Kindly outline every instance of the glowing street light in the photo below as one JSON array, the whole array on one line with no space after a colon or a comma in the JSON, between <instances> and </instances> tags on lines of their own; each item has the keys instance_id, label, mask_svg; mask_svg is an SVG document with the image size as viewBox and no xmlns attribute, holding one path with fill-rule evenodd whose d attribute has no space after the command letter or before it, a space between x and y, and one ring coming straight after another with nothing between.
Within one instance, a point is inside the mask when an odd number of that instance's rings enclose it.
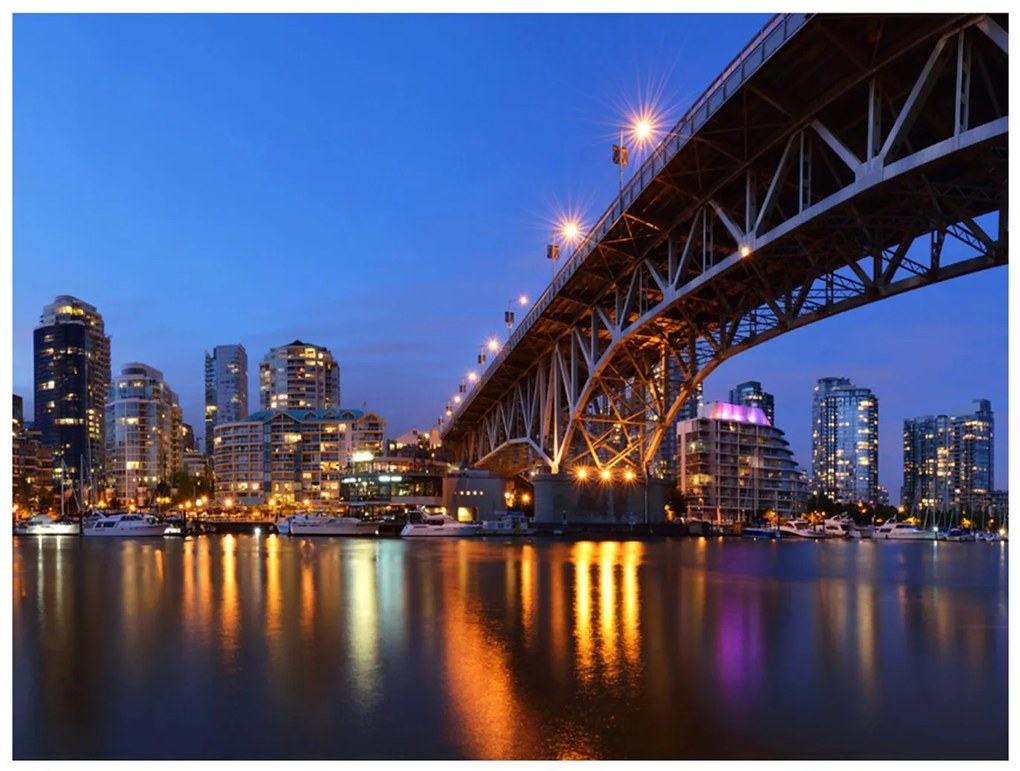
<instances>
[{"instance_id":1,"label":"glowing street light","mask_svg":"<svg viewBox=\"0 0 1020 771\"><path fill-rule=\"evenodd\" d=\"M624 132L628 133L629 140L639 149L643 149L652 143L660 123L659 117L650 109L645 109L640 114L633 116L627 126L619 126L619 143L612 146L612 162L619 167L619 189L622 194L623 182L623 168L629 164L629 147L624 144Z\"/></svg>"},{"instance_id":2,"label":"glowing street light","mask_svg":"<svg viewBox=\"0 0 1020 771\"><path fill-rule=\"evenodd\" d=\"M497 338L493 337L488 340L486 344L486 348L491 352L495 353L499 350L500 346L499 342Z\"/></svg>"},{"instance_id":3,"label":"glowing street light","mask_svg":"<svg viewBox=\"0 0 1020 771\"><path fill-rule=\"evenodd\" d=\"M574 246L580 241L582 234L582 225L579 218L574 216L560 218L556 223L552 236L551 243L547 245L547 257L550 261L552 274L555 274L555 263L559 260L560 250L560 243L570 246Z\"/></svg>"},{"instance_id":4,"label":"glowing street light","mask_svg":"<svg viewBox=\"0 0 1020 771\"><path fill-rule=\"evenodd\" d=\"M528 304L528 298L522 294L516 300L512 299L508 301L508 308L505 314L505 322L508 328L508 330L512 328L515 318L515 314L513 309L515 302L523 308Z\"/></svg>"},{"instance_id":5,"label":"glowing street light","mask_svg":"<svg viewBox=\"0 0 1020 771\"><path fill-rule=\"evenodd\" d=\"M471 384L477 382L478 378L478 374L474 371L469 371L467 374L467 379Z\"/></svg>"}]
</instances>

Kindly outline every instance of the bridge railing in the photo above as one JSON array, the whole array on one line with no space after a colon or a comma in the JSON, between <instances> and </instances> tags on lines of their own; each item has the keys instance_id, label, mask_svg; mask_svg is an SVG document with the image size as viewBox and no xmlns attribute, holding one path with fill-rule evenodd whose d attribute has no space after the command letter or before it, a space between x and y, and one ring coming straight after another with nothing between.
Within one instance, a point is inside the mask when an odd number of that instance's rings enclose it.
<instances>
[{"instance_id":1,"label":"bridge railing","mask_svg":"<svg viewBox=\"0 0 1020 771\"><path fill-rule=\"evenodd\" d=\"M562 287L623 215L628 208L662 170L708 120L770 56L776 52L813 14L796 13L775 15L731 62L660 142L631 178L605 212L596 222L566 260L539 299L532 307L456 411L461 412L528 331L537 318L542 314Z\"/></svg>"}]
</instances>

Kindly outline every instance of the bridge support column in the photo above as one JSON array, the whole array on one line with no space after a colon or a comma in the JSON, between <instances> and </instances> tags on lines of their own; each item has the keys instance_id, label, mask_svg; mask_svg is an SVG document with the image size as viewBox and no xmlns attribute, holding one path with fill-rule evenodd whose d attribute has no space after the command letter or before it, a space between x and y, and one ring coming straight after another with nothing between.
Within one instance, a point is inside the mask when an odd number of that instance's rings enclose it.
<instances>
[{"instance_id":1,"label":"bridge support column","mask_svg":"<svg viewBox=\"0 0 1020 771\"><path fill-rule=\"evenodd\" d=\"M605 482L600 479L581 480L571 474L540 474L532 478L534 489L534 523L545 528L565 525L596 524L655 524L664 522L664 508L668 483L663 480L651 479L645 484L642 480Z\"/></svg>"}]
</instances>

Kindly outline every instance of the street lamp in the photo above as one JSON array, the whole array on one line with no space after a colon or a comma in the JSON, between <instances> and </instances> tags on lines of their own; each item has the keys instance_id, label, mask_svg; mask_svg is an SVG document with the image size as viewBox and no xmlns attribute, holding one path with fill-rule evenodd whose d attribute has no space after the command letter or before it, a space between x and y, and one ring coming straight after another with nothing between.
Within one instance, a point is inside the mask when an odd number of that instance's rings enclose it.
<instances>
[{"instance_id":1,"label":"street lamp","mask_svg":"<svg viewBox=\"0 0 1020 771\"><path fill-rule=\"evenodd\" d=\"M632 119L629 125L619 127L619 143L612 146L612 162L619 167L619 190L622 195L623 181L623 168L629 164L629 147L624 144L624 133L627 132L632 143L640 150L651 143L658 126L658 118L649 109Z\"/></svg>"},{"instance_id":2,"label":"street lamp","mask_svg":"<svg viewBox=\"0 0 1020 771\"><path fill-rule=\"evenodd\" d=\"M515 314L512 309L516 303L518 305L523 308L527 305L528 301L527 296L522 294L518 298L509 300L507 310L504 319L508 329L508 331L511 330L515 319Z\"/></svg>"},{"instance_id":3,"label":"street lamp","mask_svg":"<svg viewBox=\"0 0 1020 771\"><path fill-rule=\"evenodd\" d=\"M582 226L579 218L575 216L561 218L556 224L556 228L552 234L551 243L547 245L546 257L550 260L551 272L551 277L555 275L555 264L558 260L560 255L560 246L558 241L570 246L574 245L581 239Z\"/></svg>"}]
</instances>

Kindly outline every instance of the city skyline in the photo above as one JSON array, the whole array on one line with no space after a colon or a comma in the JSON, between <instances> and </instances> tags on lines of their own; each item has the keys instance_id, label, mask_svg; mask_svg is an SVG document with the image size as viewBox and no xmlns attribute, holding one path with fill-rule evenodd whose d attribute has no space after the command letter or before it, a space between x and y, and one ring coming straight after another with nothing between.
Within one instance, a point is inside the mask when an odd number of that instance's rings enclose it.
<instances>
[{"instance_id":1,"label":"city skyline","mask_svg":"<svg viewBox=\"0 0 1020 771\"><path fill-rule=\"evenodd\" d=\"M507 337L502 314L518 293L537 299L551 275L544 248L556 216L581 207L590 224L615 195L617 170L608 157L626 103L659 91L671 125L768 18L761 14L732 16L552 17L289 17L282 28L278 19L18 17L14 68L15 210L13 309L13 388L32 415L31 336L42 306L67 293L95 306L105 319L114 373L133 360L160 369L180 395L185 421L203 433L203 353L218 345L242 343L249 353L249 404L255 363L270 349L298 338L330 349L343 371L344 408L373 410L388 419L393 434L432 427L488 336ZM810 468L810 392L819 377L845 377L873 391L881 402L879 481L897 501L902 480L902 421L915 415L947 413L975 399L989 399L996 416L996 488L1007 488L1007 270L995 269L896 297L796 331L724 363L705 382L705 402L721 400L740 382L757 379L775 398L779 420L801 468ZM623 69L595 57L600 40L619 47ZM186 33L193 42L186 61L174 57L173 41ZM374 66L361 80L349 76L360 57ZM343 107L332 96L329 75L343 85ZM247 65L265 90L244 85ZM457 94L467 95L468 115L455 111ZM485 71L496 76L503 89L486 89ZM217 64L220 45L237 66ZM351 45L341 53L329 46L334 37ZM366 129L350 129L361 115L370 116ZM409 61L417 68L400 89ZM524 43L533 56L515 56ZM105 79L118 72L112 92Z\"/></svg>"}]
</instances>

